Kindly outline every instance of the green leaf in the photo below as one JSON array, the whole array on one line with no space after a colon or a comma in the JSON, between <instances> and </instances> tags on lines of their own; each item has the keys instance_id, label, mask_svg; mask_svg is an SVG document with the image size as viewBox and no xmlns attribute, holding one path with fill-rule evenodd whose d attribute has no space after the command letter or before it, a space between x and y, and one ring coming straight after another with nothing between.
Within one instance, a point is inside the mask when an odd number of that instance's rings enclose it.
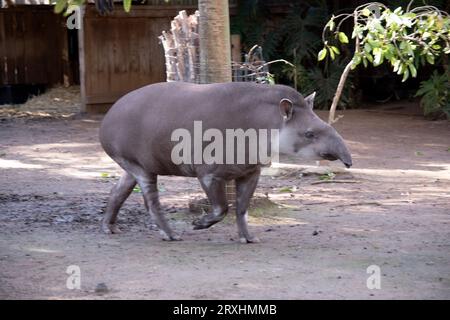
<instances>
[{"instance_id":1,"label":"green leaf","mask_svg":"<svg viewBox=\"0 0 450 320\"><path fill-rule=\"evenodd\" d=\"M405 69L403 75L402 82L405 82L409 77L409 70L407 69Z\"/></svg>"},{"instance_id":2,"label":"green leaf","mask_svg":"<svg viewBox=\"0 0 450 320\"><path fill-rule=\"evenodd\" d=\"M124 0L123 3L123 5L125 12L129 12L131 8L131 6L132 0Z\"/></svg>"},{"instance_id":3,"label":"green leaf","mask_svg":"<svg viewBox=\"0 0 450 320\"><path fill-rule=\"evenodd\" d=\"M358 54L355 54L352 60L352 63L351 70L353 70L360 64L362 60L361 55L357 53Z\"/></svg>"},{"instance_id":4,"label":"green leaf","mask_svg":"<svg viewBox=\"0 0 450 320\"><path fill-rule=\"evenodd\" d=\"M401 63L401 60L395 60L393 64L393 71L396 72L398 71Z\"/></svg>"},{"instance_id":5,"label":"green leaf","mask_svg":"<svg viewBox=\"0 0 450 320\"><path fill-rule=\"evenodd\" d=\"M417 70L413 64L410 64L409 67L410 72L412 77L415 78L417 75Z\"/></svg>"},{"instance_id":6,"label":"green leaf","mask_svg":"<svg viewBox=\"0 0 450 320\"><path fill-rule=\"evenodd\" d=\"M328 27L330 31L334 31L333 30L335 26L335 23L333 19L332 19L327 23L326 27Z\"/></svg>"},{"instance_id":7,"label":"green leaf","mask_svg":"<svg viewBox=\"0 0 450 320\"><path fill-rule=\"evenodd\" d=\"M333 48L329 47L328 50L330 54L331 59L334 60L335 58L335 52L331 49Z\"/></svg>"},{"instance_id":8,"label":"green leaf","mask_svg":"<svg viewBox=\"0 0 450 320\"><path fill-rule=\"evenodd\" d=\"M320 61L324 59L325 59L325 58L327 54L327 50L328 49L324 48L318 53L318 61Z\"/></svg>"},{"instance_id":9,"label":"green leaf","mask_svg":"<svg viewBox=\"0 0 450 320\"><path fill-rule=\"evenodd\" d=\"M334 51L334 53L339 54L340 54L340 50L335 46L334 46L329 47L333 50L331 51Z\"/></svg>"},{"instance_id":10,"label":"green leaf","mask_svg":"<svg viewBox=\"0 0 450 320\"><path fill-rule=\"evenodd\" d=\"M361 13L363 13L361 14L367 17L371 15L371 11L367 8L364 8Z\"/></svg>"},{"instance_id":11,"label":"green leaf","mask_svg":"<svg viewBox=\"0 0 450 320\"><path fill-rule=\"evenodd\" d=\"M54 8L54 12L58 14L62 12L66 6L68 0L57 0L57 1Z\"/></svg>"},{"instance_id":12,"label":"green leaf","mask_svg":"<svg viewBox=\"0 0 450 320\"><path fill-rule=\"evenodd\" d=\"M348 38L346 34L342 32L340 32L339 31L338 36L340 42L345 44L349 42Z\"/></svg>"},{"instance_id":13,"label":"green leaf","mask_svg":"<svg viewBox=\"0 0 450 320\"><path fill-rule=\"evenodd\" d=\"M374 48L373 51L374 56L374 60L373 62L374 66L376 66L380 65L383 61L383 50L382 52L381 48Z\"/></svg>"}]
</instances>

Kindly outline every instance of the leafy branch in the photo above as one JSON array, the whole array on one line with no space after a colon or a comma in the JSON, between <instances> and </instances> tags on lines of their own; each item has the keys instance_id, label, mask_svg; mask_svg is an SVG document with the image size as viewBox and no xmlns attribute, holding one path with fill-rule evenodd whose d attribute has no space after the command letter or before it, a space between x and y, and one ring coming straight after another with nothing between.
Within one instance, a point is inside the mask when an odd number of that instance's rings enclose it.
<instances>
[{"instance_id":1,"label":"leafy branch","mask_svg":"<svg viewBox=\"0 0 450 320\"><path fill-rule=\"evenodd\" d=\"M322 33L322 40L325 46L318 54L318 61L324 60L329 55L333 61L340 52L336 43L348 44L349 40L347 35L340 30L344 22L353 19L353 31L351 37L354 41L355 47L352 59L345 68L341 76L330 110L328 122L332 124L340 119L335 117L335 111L349 72L362 63L366 67L370 64L376 67L387 61L395 72L402 76L402 81L406 81L410 77L416 77L419 65L434 64L436 58L443 53L450 54L450 18L449 14L433 6L428 5L411 8L412 0L404 11L401 6L393 11L383 4L378 2L367 3L358 7L351 13L344 13L332 17L325 26Z\"/></svg>"}]
</instances>

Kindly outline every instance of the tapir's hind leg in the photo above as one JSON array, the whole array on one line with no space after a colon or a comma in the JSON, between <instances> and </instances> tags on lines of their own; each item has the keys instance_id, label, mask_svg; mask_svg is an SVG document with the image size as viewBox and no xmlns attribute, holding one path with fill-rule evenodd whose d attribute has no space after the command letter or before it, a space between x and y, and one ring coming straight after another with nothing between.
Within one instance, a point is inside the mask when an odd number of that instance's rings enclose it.
<instances>
[{"instance_id":1,"label":"tapir's hind leg","mask_svg":"<svg viewBox=\"0 0 450 320\"><path fill-rule=\"evenodd\" d=\"M135 177L141 189L145 200L145 204L148 210L155 222L159 228L164 234L164 240L182 240L179 236L174 233L168 224L162 212L159 200L159 195L157 185L157 174L147 174Z\"/></svg>"},{"instance_id":2,"label":"tapir's hind leg","mask_svg":"<svg viewBox=\"0 0 450 320\"><path fill-rule=\"evenodd\" d=\"M242 178L236 179L236 217L237 221L238 231L240 242L245 243L250 243L259 242L258 238L251 236L248 230L247 221L248 212L247 212L250 202L251 197L252 197L257 185L260 174L260 170L255 172Z\"/></svg>"},{"instance_id":3,"label":"tapir's hind leg","mask_svg":"<svg viewBox=\"0 0 450 320\"><path fill-rule=\"evenodd\" d=\"M212 208L211 212L199 219L193 222L194 228L195 230L199 229L203 229L207 228L216 223L222 220L226 215L228 211L228 205L226 195L226 181L220 178L213 177L207 174L206 176L199 178L200 183L206 194L211 204Z\"/></svg>"},{"instance_id":4,"label":"tapir's hind leg","mask_svg":"<svg viewBox=\"0 0 450 320\"><path fill-rule=\"evenodd\" d=\"M111 190L102 224L102 231L109 234L114 233L120 233L120 230L117 226L116 222L118 213L120 208L124 202L128 197L136 184L136 181L132 175L125 171L125 172L121 177L116 185Z\"/></svg>"}]
</instances>

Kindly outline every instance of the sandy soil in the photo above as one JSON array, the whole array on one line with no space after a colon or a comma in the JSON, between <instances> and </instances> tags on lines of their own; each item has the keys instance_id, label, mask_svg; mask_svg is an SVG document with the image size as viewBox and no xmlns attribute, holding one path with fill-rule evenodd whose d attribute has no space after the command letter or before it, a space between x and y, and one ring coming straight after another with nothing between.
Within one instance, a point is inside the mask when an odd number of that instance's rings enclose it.
<instances>
[{"instance_id":1,"label":"sandy soil","mask_svg":"<svg viewBox=\"0 0 450 320\"><path fill-rule=\"evenodd\" d=\"M257 190L257 203L251 211L250 228L263 242L244 246L237 241L233 214L209 230L193 231L190 223L196 216L187 210L188 202L202 194L196 180L178 177L160 178L161 197L172 225L182 236L185 241L172 243L161 241L159 233L152 229L139 192L132 193L120 214L121 235L100 234L99 224L109 192L121 171L102 151L97 139L100 117L78 117L71 119L4 119L0 125L0 298L53 299L269 299L352 298L371 299L388 298L424 299L450 298L450 123L445 121L430 122L413 115L362 110L345 112L345 116L336 126L349 143L354 157L354 167L349 170L340 169L335 179L351 179L354 183L314 183L320 180L318 175L307 175L302 170L314 163L296 164L291 160L284 170L266 171ZM81 289L69 290L66 285L69 265L78 265L81 271ZM369 275L366 271L370 265L378 265L381 271L381 289L368 289L366 282Z\"/></svg>"}]
</instances>

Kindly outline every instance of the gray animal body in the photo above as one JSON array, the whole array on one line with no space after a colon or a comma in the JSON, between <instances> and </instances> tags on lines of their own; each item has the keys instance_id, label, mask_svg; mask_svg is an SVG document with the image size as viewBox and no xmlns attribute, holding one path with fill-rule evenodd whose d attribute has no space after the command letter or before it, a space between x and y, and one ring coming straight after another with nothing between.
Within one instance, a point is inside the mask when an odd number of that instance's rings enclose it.
<instances>
[{"instance_id":1,"label":"gray animal body","mask_svg":"<svg viewBox=\"0 0 450 320\"><path fill-rule=\"evenodd\" d=\"M201 121L204 130L215 128L221 132L231 129L279 130L278 148L280 152L304 158L315 159L341 160L348 168L352 165L351 156L342 138L335 129L320 119L313 111L314 94L305 98L295 90L286 86L248 83L194 84L178 82L170 82L150 85L131 92L117 101L103 119L100 131L100 141L106 153L126 171L111 191L102 225L103 231L107 233L118 233L117 216L120 208L137 183L141 187L146 207L167 240L180 240L179 236L174 233L163 216L160 205L157 184L157 175L169 175L197 177L211 204L211 212L194 222L194 229L204 229L222 220L228 212L228 204L225 191L226 181L235 180L236 186L236 213L239 238L241 242L248 243L259 241L249 233L247 225L247 209L259 179L262 163L228 164L186 163L176 164L172 158L172 151L177 142L172 140L172 135L175 130L182 128L193 134L194 121Z\"/></svg>"}]
</instances>

